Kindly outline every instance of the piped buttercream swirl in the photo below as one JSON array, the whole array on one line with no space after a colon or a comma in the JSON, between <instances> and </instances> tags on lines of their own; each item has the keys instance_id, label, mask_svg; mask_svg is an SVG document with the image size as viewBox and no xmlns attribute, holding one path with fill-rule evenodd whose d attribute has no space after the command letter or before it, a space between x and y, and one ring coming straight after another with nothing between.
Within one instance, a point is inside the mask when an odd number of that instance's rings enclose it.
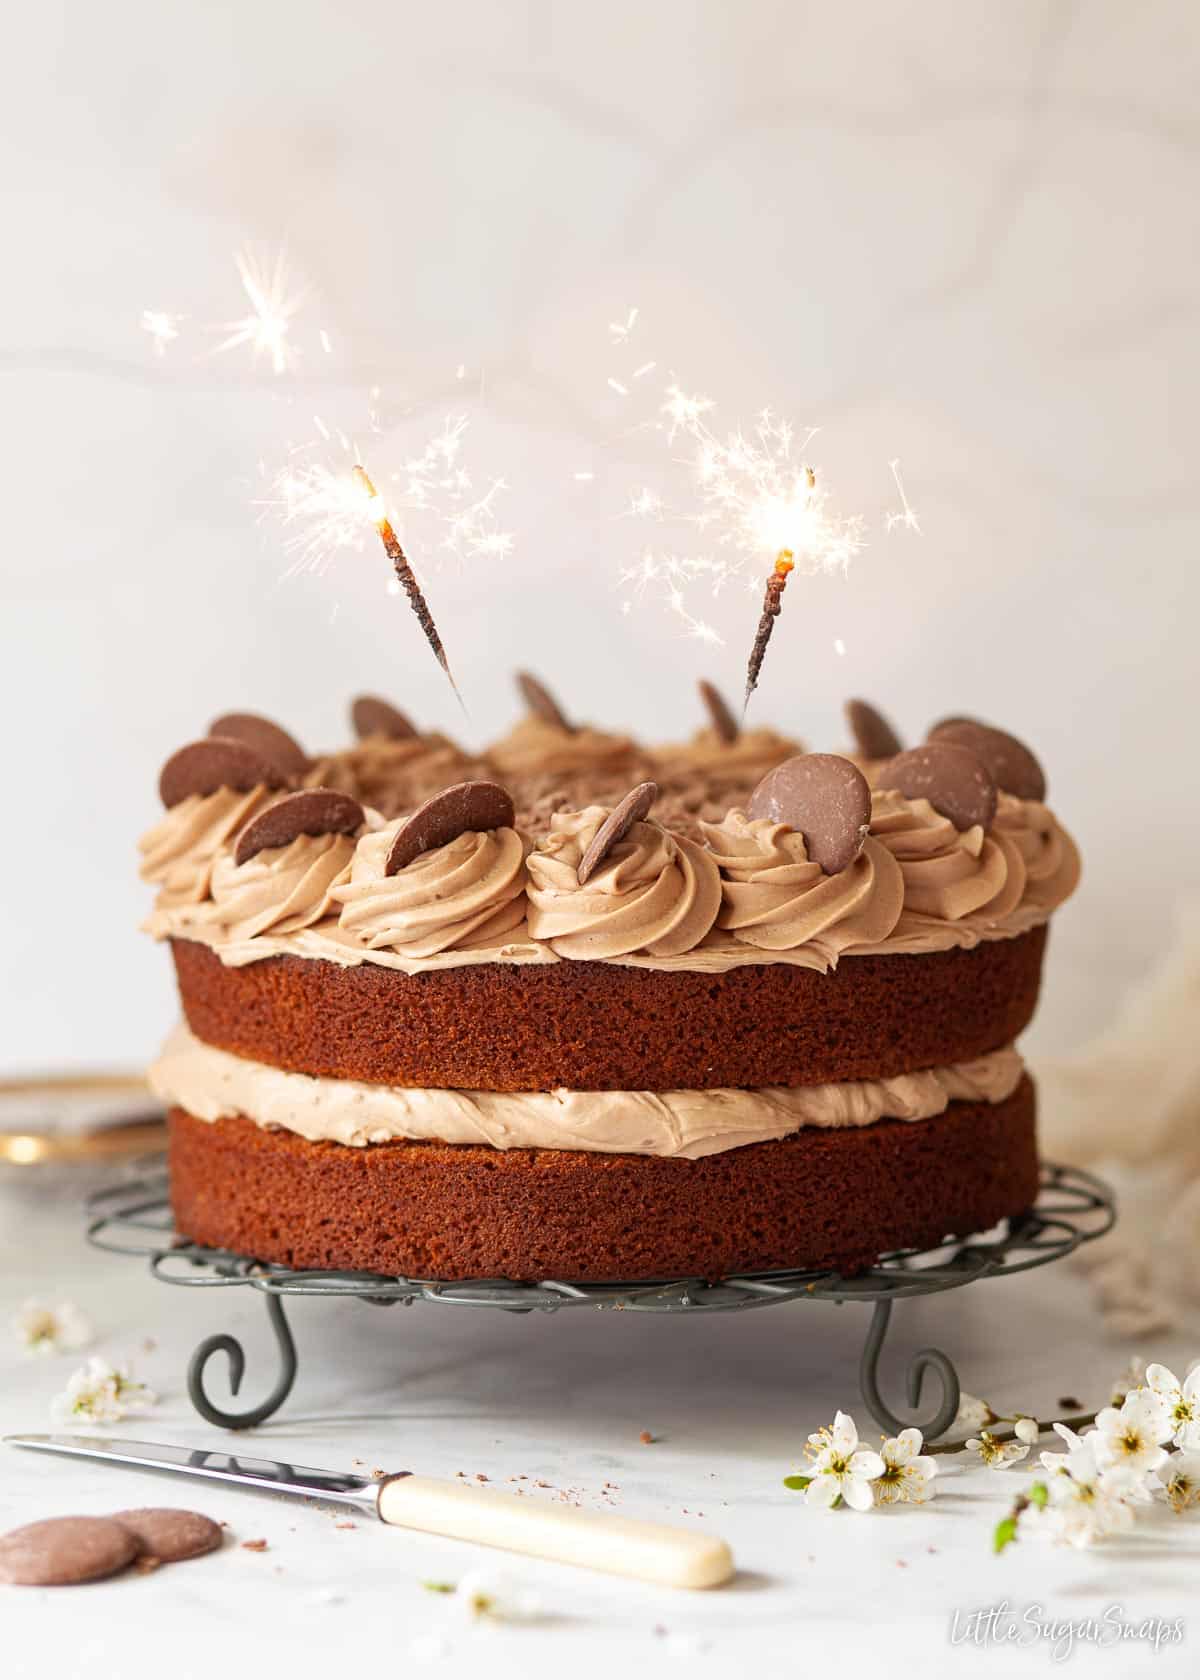
<instances>
[{"instance_id":1,"label":"piped buttercream swirl","mask_svg":"<svg viewBox=\"0 0 1200 1680\"><path fill-rule=\"evenodd\" d=\"M900 867L887 849L869 837L852 865L832 876L808 859L803 835L788 826L766 818L750 819L744 811L734 810L719 824L701 823L703 835L721 872L723 904L716 923L741 942L764 950L786 951L818 941L825 956L835 958L850 945L885 940L899 920L903 904L904 884Z\"/></svg>"},{"instance_id":2,"label":"piped buttercream swirl","mask_svg":"<svg viewBox=\"0 0 1200 1680\"><path fill-rule=\"evenodd\" d=\"M732 742L725 741L713 727L701 729L689 742L664 747L655 751L653 760L669 775L682 775L688 772L713 773L723 776L749 778L748 785L785 760L805 750L803 744L788 738L769 728L742 730Z\"/></svg>"},{"instance_id":3,"label":"piped buttercream swirl","mask_svg":"<svg viewBox=\"0 0 1200 1680\"><path fill-rule=\"evenodd\" d=\"M628 773L639 761L641 756L631 738L598 730L586 724L569 731L532 714L520 720L508 734L488 749L487 756L503 773L510 775L571 775L584 772L596 775Z\"/></svg>"},{"instance_id":4,"label":"piped buttercream swirl","mask_svg":"<svg viewBox=\"0 0 1200 1680\"><path fill-rule=\"evenodd\" d=\"M403 819L396 819L358 841L348 881L332 889L331 896L341 904L337 932L351 943L373 950L387 948L409 958L424 958L450 950L502 948L524 936L526 871L524 842L514 829L503 827L483 833L467 832L445 845L428 850L391 876L384 872L392 841Z\"/></svg>"},{"instance_id":5,"label":"piped buttercream swirl","mask_svg":"<svg viewBox=\"0 0 1200 1680\"><path fill-rule=\"evenodd\" d=\"M215 936L236 943L268 932L281 935L309 927L339 910L331 891L349 879L356 842L345 834L300 835L284 846L265 849L239 866L228 849L219 855L212 870L210 925Z\"/></svg>"},{"instance_id":6,"label":"piped buttercream swirl","mask_svg":"<svg viewBox=\"0 0 1200 1680\"><path fill-rule=\"evenodd\" d=\"M209 897L213 865L219 851L276 795L262 785L247 792L223 788L207 795L191 794L167 810L161 820L138 841L141 878L160 887L155 909L164 910L201 903Z\"/></svg>"},{"instance_id":7,"label":"piped buttercream swirl","mask_svg":"<svg viewBox=\"0 0 1200 1680\"><path fill-rule=\"evenodd\" d=\"M721 905L721 880L714 860L701 846L682 836L671 835L653 822L636 822L583 887L576 876L580 861L609 813L603 806L590 806L582 811L554 813L549 834L538 842L528 857L529 931L560 955L577 959L601 959L636 953L668 958L694 949L712 929Z\"/></svg>"}]
</instances>

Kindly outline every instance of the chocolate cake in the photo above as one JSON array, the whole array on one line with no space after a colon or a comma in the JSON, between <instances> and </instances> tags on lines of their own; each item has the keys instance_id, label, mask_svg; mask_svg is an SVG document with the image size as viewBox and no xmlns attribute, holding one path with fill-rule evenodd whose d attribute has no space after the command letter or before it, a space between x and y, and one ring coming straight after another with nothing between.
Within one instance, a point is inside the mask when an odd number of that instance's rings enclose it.
<instances>
[{"instance_id":1,"label":"chocolate cake","mask_svg":"<svg viewBox=\"0 0 1200 1680\"><path fill-rule=\"evenodd\" d=\"M860 700L847 707L855 748L845 756L816 753L771 730L744 731L711 685L701 685L709 725L686 745L658 749L571 719L536 678L520 677L528 716L486 753L470 755L373 696L354 702L355 746L313 757L270 720L230 712L168 760L159 785L167 813L142 841L143 874L159 891L147 928L172 949L184 1016L150 1074L170 1109L170 1184L177 1226L188 1238L288 1264L442 1278L629 1280L799 1268L863 1269L881 1254L984 1228L1027 1207L1038 1188L1034 1087L1013 1044L1036 1008L1048 918L1079 880L1077 850L1047 806L1041 766L1015 737L971 719L946 719L908 751L880 713Z\"/></svg>"}]
</instances>

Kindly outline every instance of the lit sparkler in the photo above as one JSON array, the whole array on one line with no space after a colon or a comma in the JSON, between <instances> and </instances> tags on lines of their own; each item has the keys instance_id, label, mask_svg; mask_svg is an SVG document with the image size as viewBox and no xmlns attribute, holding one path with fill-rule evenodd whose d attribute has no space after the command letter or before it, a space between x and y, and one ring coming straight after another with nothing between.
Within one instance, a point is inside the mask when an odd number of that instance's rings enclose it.
<instances>
[{"instance_id":1,"label":"lit sparkler","mask_svg":"<svg viewBox=\"0 0 1200 1680\"><path fill-rule=\"evenodd\" d=\"M889 465L901 502L901 510L897 512L889 512L886 517L886 528L889 533L898 526L917 534L921 534L916 512L909 503L901 476L899 459L893 459Z\"/></svg>"},{"instance_id":2,"label":"lit sparkler","mask_svg":"<svg viewBox=\"0 0 1200 1680\"><path fill-rule=\"evenodd\" d=\"M795 428L765 409L750 432L738 430L721 437L709 421L715 404L705 396L690 395L674 385L669 388L658 424L671 445L682 437L692 446L686 461L698 507L682 514L669 510L653 490L635 494L629 512L661 521L679 517L706 535L717 551L702 564L693 561L686 576L708 575L714 594L729 580L770 557L771 565L747 668L746 704L756 686L791 572L829 572L845 566L862 545L862 520L834 516L814 469L798 459L816 433L810 430L797 447ZM677 592L683 579L672 557L650 551L634 574L623 577L667 577L669 606L687 619ZM704 639L719 640L709 627L704 627Z\"/></svg>"},{"instance_id":3,"label":"lit sparkler","mask_svg":"<svg viewBox=\"0 0 1200 1680\"><path fill-rule=\"evenodd\" d=\"M429 645L461 703L461 696L454 680L440 635L422 590L393 527L384 502L362 465L356 463L352 472L352 481L359 494L366 499L368 515L377 530L385 550L392 563L397 579L408 596L410 604Z\"/></svg>"},{"instance_id":4,"label":"lit sparkler","mask_svg":"<svg viewBox=\"0 0 1200 1680\"><path fill-rule=\"evenodd\" d=\"M236 261L241 283L251 306L251 314L226 324L227 337L218 347L219 353L250 344L256 364L264 356L269 358L274 373L282 374L297 361L298 351L289 337L290 324L303 302L303 292L294 288L282 250L269 262L260 262L250 253L238 254Z\"/></svg>"}]
</instances>

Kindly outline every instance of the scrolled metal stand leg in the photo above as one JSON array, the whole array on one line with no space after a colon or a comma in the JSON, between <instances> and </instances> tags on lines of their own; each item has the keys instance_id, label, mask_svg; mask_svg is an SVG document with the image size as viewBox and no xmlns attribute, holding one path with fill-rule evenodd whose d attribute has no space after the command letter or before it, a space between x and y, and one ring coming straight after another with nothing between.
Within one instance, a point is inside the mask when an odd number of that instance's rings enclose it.
<instances>
[{"instance_id":1,"label":"scrolled metal stand leg","mask_svg":"<svg viewBox=\"0 0 1200 1680\"><path fill-rule=\"evenodd\" d=\"M960 1383L954 1366L946 1354L935 1348L920 1349L912 1358L907 1371L907 1397L909 1406L914 1410L919 1406L926 1372L933 1371L939 1380L942 1395L937 1409L926 1422L917 1417L902 1421L892 1413L881 1397L878 1384L878 1362L891 1317L892 1301L880 1298L875 1304L860 1363L860 1387L864 1401L875 1420L892 1435L907 1427L918 1427L926 1439L931 1440L943 1434L951 1425L957 1413L960 1396Z\"/></svg>"},{"instance_id":2,"label":"scrolled metal stand leg","mask_svg":"<svg viewBox=\"0 0 1200 1680\"><path fill-rule=\"evenodd\" d=\"M266 1294L268 1317L277 1342L281 1367L280 1374L269 1396L256 1407L240 1413L226 1411L216 1406L205 1393L204 1384L205 1369L213 1353L224 1352L229 1360L229 1386L234 1395L238 1394L245 1369L245 1353L239 1341L231 1335L223 1333L208 1337L197 1347L190 1361L187 1376L188 1393L195 1408L206 1421L223 1428L238 1430L254 1427L273 1415L285 1402L294 1384L298 1363L294 1340L285 1315L281 1298L275 1294Z\"/></svg>"}]
</instances>

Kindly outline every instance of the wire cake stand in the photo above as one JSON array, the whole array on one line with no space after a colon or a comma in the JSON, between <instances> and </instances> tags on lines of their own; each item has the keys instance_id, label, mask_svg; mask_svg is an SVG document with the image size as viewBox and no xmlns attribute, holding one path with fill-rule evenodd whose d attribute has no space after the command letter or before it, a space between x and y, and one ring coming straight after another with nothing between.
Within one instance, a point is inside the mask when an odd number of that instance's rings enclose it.
<instances>
[{"instance_id":1,"label":"wire cake stand","mask_svg":"<svg viewBox=\"0 0 1200 1680\"><path fill-rule=\"evenodd\" d=\"M915 1423L929 1440L946 1432L957 1414L960 1382L952 1360L937 1347L916 1352L907 1371L907 1404L914 1412L920 1406L927 1374L939 1383L937 1406L924 1418L899 1419L882 1400L878 1379L879 1361L895 1301L953 1290L987 1278L1008 1276L1052 1263L1107 1232L1115 1221L1114 1196L1102 1181L1083 1170L1042 1163L1039 1197L1031 1209L986 1233L932 1249L899 1251L882 1256L876 1266L852 1277L829 1271L781 1271L732 1276L715 1283L694 1279L580 1284L564 1281L525 1283L494 1279L450 1282L347 1271L304 1271L197 1244L175 1235L163 1171L112 1187L91 1199L88 1239L98 1250L147 1258L153 1276L164 1283L199 1288L249 1287L263 1294L278 1350L279 1372L272 1390L258 1405L236 1412L217 1406L205 1390L206 1372L214 1353L227 1355L231 1391L237 1396L247 1364L241 1343L229 1333L210 1334L196 1348L188 1366L187 1387L194 1407L209 1423L236 1431L260 1425L284 1404L295 1382L299 1360L282 1299L286 1296L335 1297L385 1306L418 1302L548 1314L584 1308L651 1313L695 1313L742 1311L792 1301L859 1302L873 1307L858 1370L863 1401L876 1422L891 1434Z\"/></svg>"}]
</instances>

